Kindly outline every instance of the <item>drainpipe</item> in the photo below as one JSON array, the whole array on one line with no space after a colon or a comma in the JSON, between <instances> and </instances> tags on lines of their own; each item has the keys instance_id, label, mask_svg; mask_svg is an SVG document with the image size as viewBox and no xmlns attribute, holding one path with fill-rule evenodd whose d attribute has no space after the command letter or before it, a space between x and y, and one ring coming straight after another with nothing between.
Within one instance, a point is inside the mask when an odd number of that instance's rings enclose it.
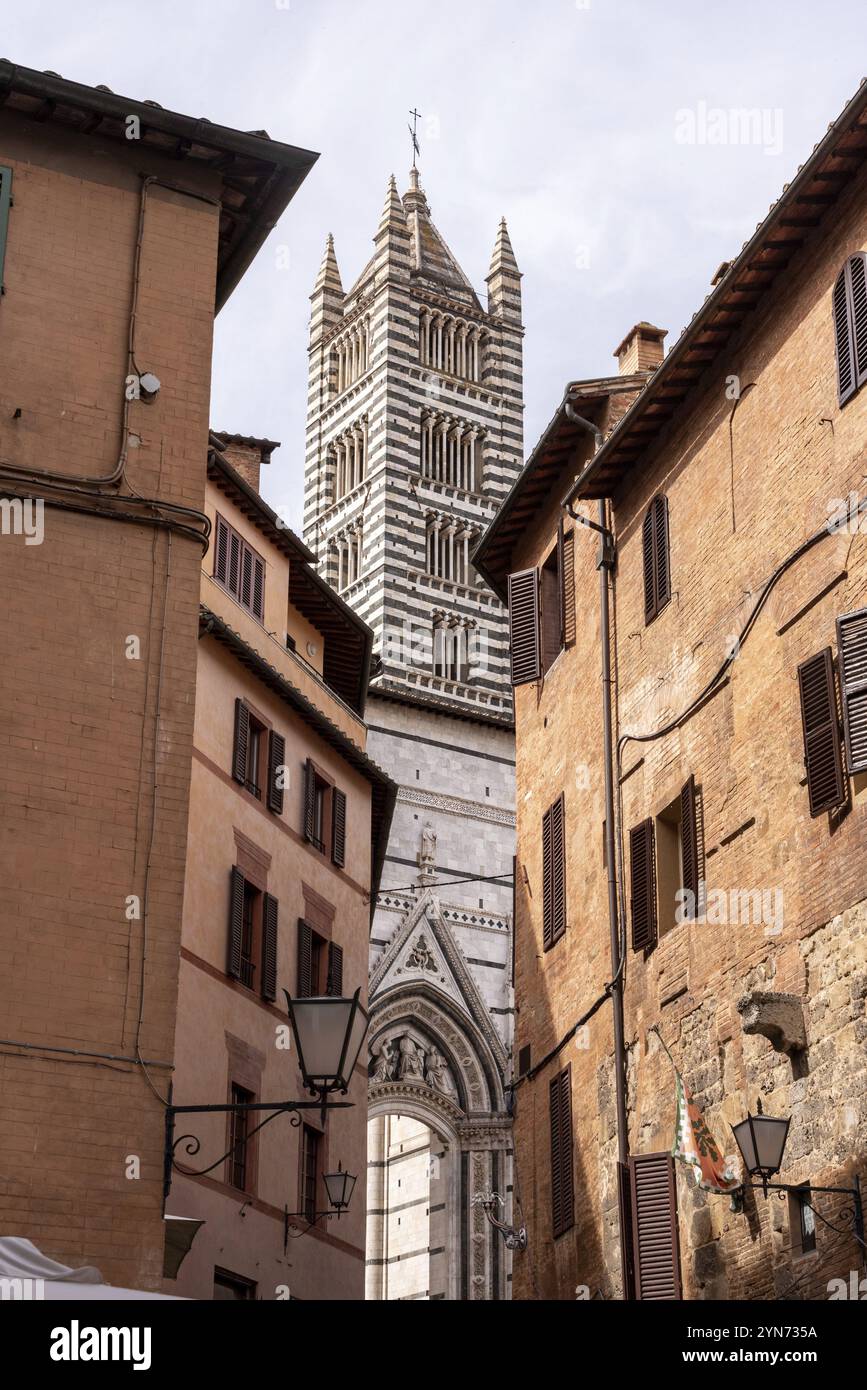
<instances>
[{"instance_id":1,"label":"drainpipe","mask_svg":"<svg viewBox=\"0 0 867 1390\"><path fill-rule=\"evenodd\" d=\"M605 499L599 499L599 520L595 523L574 510L568 494L561 505L575 521L598 532L601 538L598 568L600 576L600 636L602 672L605 808L605 833L612 979L609 988L612 1001L615 1060L615 1090L619 1163L626 1164L629 1153L626 1096L626 1078L621 944L616 871L614 774L612 716L612 688L608 578L609 572L613 575L616 558L615 539L606 524ZM578 414L567 399L565 406L566 415L574 423L593 436L597 451L602 442L602 434L597 425ZM623 1269L625 1292L627 1272Z\"/></svg>"}]
</instances>

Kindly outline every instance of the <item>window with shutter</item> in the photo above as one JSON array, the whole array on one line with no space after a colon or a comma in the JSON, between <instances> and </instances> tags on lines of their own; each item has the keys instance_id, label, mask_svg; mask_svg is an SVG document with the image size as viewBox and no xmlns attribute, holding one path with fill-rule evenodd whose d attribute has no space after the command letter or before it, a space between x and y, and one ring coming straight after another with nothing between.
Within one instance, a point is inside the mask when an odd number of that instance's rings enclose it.
<instances>
[{"instance_id":1,"label":"window with shutter","mask_svg":"<svg viewBox=\"0 0 867 1390\"><path fill-rule=\"evenodd\" d=\"M571 1103L571 1065L564 1069L550 1081L549 1094L551 1145L551 1181L552 1231L555 1238L563 1234L574 1225L573 1141Z\"/></svg>"},{"instance_id":2,"label":"window with shutter","mask_svg":"<svg viewBox=\"0 0 867 1390\"><path fill-rule=\"evenodd\" d=\"M832 299L832 307L837 368L838 402L841 406L867 381L867 253L860 252L846 260L835 283Z\"/></svg>"},{"instance_id":3,"label":"window with shutter","mask_svg":"<svg viewBox=\"0 0 867 1390\"><path fill-rule=\"evenodd\" d=\"M339 788L333 788L332 793L332 860L335 865L342 868L345 864L346 818L346 795Z\"/></svg>"},{"instance_id":4,"label":"window with shutter","mask_svg":"<svg viewBox=\"0 0 867 1390\"><path fill-rule=\"evenodd\" d=\"M277 945L278 923L278 901L266 892L263 897L261 992L263 999L273 1002L277 996Z\"/></svg>"},{"instance_id":5,"label":"window with shutter","mask_svg":"<svg viewBox=\"0 0 867 1390\"><path fill-rule=\"evenodd\" d=\"M657 942L657 919L654 822L649 818L630 830L632 943L634 951L647 950Z\"/></svg>"},{"instance_id":6,"label":"window with shutter","mask_svg":"<svg viewBox=\"0 0 867 1390\"><path fill-rule=\"evenodd\" d=\"M680 792L680 832L682 879L682 887L687 895L684 904L684 915L691 920L695 919L699 911L702 873L699 856L698 828L695 778L691 775Z\"/></svg>"},{"instance_id":7,"label":"window with shutter","mask_svg":"<svg viewBox=\"0 0 867 1390\"><path fill-rule=\"evenodd\" d=\"M806 773L811 818L841 806L845 798L845 791L832 655L829 647L798 666L798 674Z\"/></svg>"},{"instance_id":8,"label":"window with shutter","mask_svg":"<svg viewBox=\"0 0 867 1390\"><path fill-rule=\"evenodd\" d=\"M562 645L566 647L570 646L576 641L575 569L575 557L574 546L575 542L574 529L563 534L561 522L561 558L560 565L562 628Z\"/></svg>"},{"instance_id":9,"label":"window with shutter","mask_svg":"<svg viewBox=\"0 0 867 1390\"><path fill-rule=\"evenodd\" d=\"M313 763L309 758L305 766L304 791L304 830L305 838L311 842L316 842L316 775Z\"/></svg>"},{"instance_id":10,"label":"window with shutter","mask_svg":"<svg viewBox=\"0 0 867 1390\"><path fill-rule=\"evenodd\" d=\"M332 996L342 996L343 990L343 949L331 941L328 945L328 971L326 989L326 994Z\"/></svg>"},{"instance_id":11,"label":"window with shutter","mask_svg":"<svg viewBox=\"0 0 867 1390\"><path fill-rule=\"evenodd\" d=\"M631 1184L629 1164L617 1163L618 1184L619 1232L621 1252L621 1264L623 1287L623 1301L635 1301L635 1283L634 1250L631 1199Z\"/></svg>"},{"instance_id":12,"label":"window with shutter","mask_svg":"<svg viewBox=\"0 0 867 1390\"><path fill-rule=\"evenodd\" d=\"M213 576L252 614L261 622L264 618L265 562L219 514L216 519L216 538Z\"/></svg>"},{"instance_id":13,"label":"window with shutter","mask_svg":"<svg viewBox=\"0 0 867 1390\"><path fill-rule=\"evenodd\" d=\"M541 647L539 593L539 572L536 568L509 575L508 587L511 666L511 677L513 685L528 683L539 679L541 675Z\"/></svg>"},{"instance_id":14,"label":"window with shutter","mask_svg":"<svg viewBox=\"0 0 867 1390\"><path fill-rule=\"evenodd\" d=\"M642 557L646 623L651 622L669 602L671 594L670 575L668 501L665 496L657 496L651 503L645 515L642 530Z\"/></svg>"},{"instance_id":15,"label":"window with shutter","mask_svg":"<svg viewBox=\"0 0 867 1390\"><path fill-rule=\"evenodd\" d=\"M249 750L249 728L250 714L248 708L242 699L236 697L235 706L235 717L232 774L234 779L243 785L247 779L248 754Z\"/></svg>"},{"instance_id":16,"label":"window with shutter","mask_svg":"<svg viewBox=\"0 0 867 1390\"><path fill-rule=\"evenodd\" d=\"M282 814L284 802L285 764L285 738L271 729L269 740L268 763L268 805L270 810L277 814Z\"/></svg>"},{"instance_id":17,"label":"window with shutter","mask_svg":"<svg viewBox=\"0 0 867 1390\"><path fill-rule=\"evenodd\" d=\"M227 973L231 978L240 979L242 972L242 948L244 924L245 879L238 867L233 866L231 870L227 965Z\"/></svg>"},{"instance_id":18,"label":"window with shutter","mask_svg":"<svg viewBox=\"0 0 867 1390\"><path fill-rule=\"evenodd\" d=\"M853 775L867 771L867 607L837 618L838 654L846 754L848 771Z\"/></svg>"},{"instance_id":19,"label":"window with shutter","mask_svg":"<svg viewBox=\"0 0 867 1390\"><path fill-rule=\"evenodd\" d=\"M517 1073L519 1077L526 1075L530 1071L531 1065L531 1057L532 1053L531 1044L526 1044L519 1049L518 1058Z\"/></svg>"},{"instance_id":20,"label":"window with shutter","mask_svg":"<svg viewBox=\"0 0 867 1390\"><path fill-rule=\"evenodd\" d=\"M633 1155L629 1161L631 1183L633 1242L636 1297L642 1301L679 1300L682 1296L681 1283L675 1169L671 1153L656 1153L647 1155Z\"/></svg>"},{"instance_id":21,"label":"window with shutter","mask_svg":"<svg viewBox=\"0 0 867 1390\"><path fill-rule=\"evenodd\" d=\"M542 840L543 844L543 949L547 951L562 937L566 930L565 798L563 793L543 816Z\"/></svg>"}]
</instances>

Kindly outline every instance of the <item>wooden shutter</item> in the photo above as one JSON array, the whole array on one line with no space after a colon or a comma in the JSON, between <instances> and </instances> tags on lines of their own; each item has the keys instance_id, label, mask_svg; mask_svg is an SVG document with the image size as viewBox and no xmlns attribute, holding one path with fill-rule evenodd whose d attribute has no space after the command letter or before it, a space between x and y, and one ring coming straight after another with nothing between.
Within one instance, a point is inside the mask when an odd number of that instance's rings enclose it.
<instances>
[{"instance_id":1,"label":"wooden shutter","mask_svg":"<svg viewBox=\"0 0 867 1390\"><path fill-rule=\"evenodd\" d=\"M549 1090L551 1149L551 1179L552 1231L555 1238L571 1228L574 1222L573 1147L571 1100L571 1064L551 1080Z\"/></svg>"},{"instance_id":2,"label":"wooden shutter","mask_svg":"<svg viewBox=\"0 0 867 1390\"><path fill-rule=\"evenodd\" d=\"M867 607L837 618L837 639L846 754L848 770L853 775L867 770Z\"/></svg>"},{"instance_id":3,"label":"wooden shutter","mask_svg":"<svg viewBox=\"0 0 867 1390\"><path fill-rule=\"evenodd\" d=\"M699 858L698 832L695 779L691 774L680 793L682 873L682 888L692 895L683 909L685 914L690 920L698 916L700 891L701 869ZM693 910L688 907L691 901Z\"/></svg>"},{"instance_id":4,"label":"wooden shutter","mask_svg":"<svg viewBox=\"0 0 867 1390\"><path fill-rule=\"evenodd\" d=\"M654 823L652 819L648 818L630 830L632 945L635 951L648 949L657 941L657 920Z\"/></svg>"},{"instance_id":5,"label":"wooden shutter","mask_svg":"<svg viewBox=\"0 0 867 1390\"><path fill-rule=\"evenodd\" d=\"M813 818L841 805L844 800L844 787L840 735L837 712L832 655L830 646L798 666L801 712L810 813Z\"/></svg>"},{"instance_id":6,"label":"wooden shutter","mask_svg":"<svg viewBox=\"0 0 867 1390\"><path fill-rule=\"evenodd\" d=\"M335 865L342 868L345 864L346 814L346 794L335 787L332 792L332 860Z\"/></svg>"},{"instance_id":7,"label":"wooden shutter","mask_svg":"<svg viewBox=\"0 0 867 1390\"><path fill-rule=\"evenodd\" d=\"M508 585L511 667L512 685L527 683L540 679L541 674L541 643L539 597L539 570L535 568L509 575Z\"/></svg>"},{"instance_id":8,"label":"wooden shutter","mask_svg":"<svg viewBox=\"0 0 867 1390\"><path fill-rule=\"evenodd\" d=\"M12 205L11 192L12 171L10 167L5 167L0 170L0 294L3 294L3 278L10 209Z\"/></svg>"},{"instance_id":9,"label":"wooden shutter","mask_svg":"<svg viewBox=\"0 0 867 1390\"><path fill-rule=\"evenodd\" d=\"M563 617L562 622L562 646L570 646L576 639L575 573L574 558L574 530L571 530L562 537L562 549L560 567L560 575Z\"/></svg>"},{"instance_id":10,"label":"wooden shutter","mask_svg":"<svg viewBox=\"0 0 867 1390\"><path fill-rule=\"evenodd\" d=\"M833 313L837 369L838 403L841 407L856 389L856 381L852 335L847 266L843 267L837 279L833 293Z\"/></svg>"},{"instance_id":11,"label":"wooden shutter","mask_svg":"<svg viewBox=\"0 0 867 1390\"><path fill-rule=\"evenodd\" d=\"M549 950L564 933L566 928L565 808L565 799L563 793L543 816L543 950Z\"/></svg>"},{"instance_id":12,"label":"wooden shutter","mask_svg":"<svg viewBox=\"0 0 867 1390\"><path fill-rule=\"evenodd\" d=\"M236 697L235 706L235 717L232 771L233 778L243 785L247 779L247 769L250 723L250 714L248 708L242 699Z\"/></svg>"},{"instance_id":13,"label":"wooden shutter","mask_svg":"<svg viewBox=\"0 0 867 1390\"><path fill-rule=\"evenodd\" d=\"M328 973L326 993L332 996L342 996L343 988L343 949L331 941L328 946Z\"/></svg>"},{"instance_id":14,"label":"wooden shutter","mask_svg":"<svg viewBox=\"0 0 867 1390\"><path fill-rule=\"evenodd\" d=\"M243 605L250 609L252 605L252 577L253 553L245 544L242 551L241 572L241 583L240 598Z\"/></svg>"},{"instance_id":15,"label":"wooden shutter","mask_svg":"<svg viewBox=\"0 0 867 1390\"><path fill-rule=\"evenodd\" d=\"M265 567L262 559L254 555L252 561L253 567L252 590L252 611L261 622L264 616L264 585Z\"/></svg>"},{"instance_id":16,"label":"wooden shutter","mask_svg":"<svg viewBox=\"0 0 867 1390\"><path fill-rule=\"evenodd\" d=\"M268 808L277 814L282 814L284 803L284 787L278 783L285 768L285 738L272 729L269 738L268 777Z\"/></svg>"},{"instance_id":17,"label":"wooden shutter","mask_svg":"<svg viewBox=\"0 0 867 1390\"><path fill-rule=\"evenodd\" d=\"M679 1300L682 1295L681 1287L676 1187L674 1160L670 1152L632 1156L629 1160L632 1194L633 1242L635 1266L636 1297L641 1301L662 1300Z\"/></svg>"},{"instance_id":18,"label":"wooden shutter","mask_svg":"<svg viewBox=\"0 0 867 1390\"><path fill-rule=\"evenodd\" d=\"M656 614L668 603L670 596L669 524L668 519L668 498L659 495L653 504L654 557L655 608Z\"/></svg>"},{"instance_id":19,"label":"wooden shutter","mask_svg":"<svg viewBox=\"0 0 867 1390\"><path fill-rule=\"evenodd\" d=\"M296 996L305 998L313 995L312 965L313 961L313 933L311 927L302 919L298 920L298 955Z\"/></svg>"},{"instance_id":20,"label":"wooden shutter","mask_svg":"<svg viewBox=\"0 0 867 1390\"><path fill-rule=\"evenodd\" d=\"M263 916L261 994L264 999L273 1002L277 994L277 944L278 922L278 901L266 892L263 896Z\"/></svg>"},{"instance_id":21,"label":"wooden shutter","mask_svg":"<svg viewBox=\"0 0 867 1390\"><path fill-rule=\"evenodd\" d=\"M642 563L643 567L645 622L649 622L655 615L656 611L653 519L651 506L645 514L642 530Z\"/></svg>"},{"instance_id":22,"label":"wooden shutter","mask_svg":"<svg viewBox=\"0 0 867 1390\"><path fill-rule=\"evenodd\" d=\"M311 842L315 842L315 814L316 780L314 766L309 758L305 764L304 805L304 830L305 838Z\"/></svg>"},{"instance_id":23,"label":"wooden shutter","mask_svg":"<svg viewBox=\"0 0 867 1390\"><path fill-rule=\"evenodd\" d=\"M850 258L849 265L852 318L852 339L856 381L859 388L867 379L867 254L860 252Z\"/></svg>"},{"instance_id":24,"label":"wooden shutter","mask_svg":"<svg viewBox=\"0 0 867 1390\"><path fill-rule=\"evenodd\" d=\"M621 1262L623 1282L623 1301L635 1301L635 1281L634 1250L631 1193L632 1189L629 1164L617 1163L618 1186L619 1230L621 1253Z\"/></svg>"},{"instance_id":25,"label":"wooden shutter","mask_svg":"<svg viewBox=\"0 0 867 1390\"><path fill-rule=\"evenodd\" d=\"M228 560L228 549L229 533L227 525L222 518L217 517L214 568L214 577L222 583L226 583Z\"/></svg>"},{"instance_id":26,"label":"wooden shutter","mask_svg":"<svg viewBox=\"0 0 867 1390\"><path fill-rule=\"evenodd\" d=\"M240 539L236 533L229 529L229 553L226 583L230 591L237 597L240 592L240 564L241 544Z\"/></svg>"},{"instance_id":27,"label":"wooden shutter","mask_svg":"<svg viewBox=\"0 0 867 1390\"><path fill-rule=\"evenodd\" d=\"M231 978L240 979L243 926L244 891L244 876L237 866L231 868L227 964L227 973Z\"/></svg>"}]
</instances>

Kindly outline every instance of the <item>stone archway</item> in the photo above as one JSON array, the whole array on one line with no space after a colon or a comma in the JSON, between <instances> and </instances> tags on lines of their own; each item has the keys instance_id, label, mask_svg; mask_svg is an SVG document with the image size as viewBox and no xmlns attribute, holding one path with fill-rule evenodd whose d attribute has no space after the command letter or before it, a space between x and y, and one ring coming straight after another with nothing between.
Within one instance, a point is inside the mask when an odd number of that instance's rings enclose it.
<instances>
[{"instance_id":1,"label":"stone archway","mask_svg":"<svg viewBox=\"0 0 867 1390\"><path fill-rule=\"evenodd\" d=\"M394 1152L383 1150L382 1129L373 1128L368 1237L369 1297L420 1297L492 1300L507 1297L508 1260L503 1243L472 1199L475 1192L492 1189L505 1193L511 1184L511 1123L504 1106L501 1066L486 1038L450 999L421 981L389 989L374 1000L369 1039L369 1118L373 1125L387 1117L402 1117ZM389 1292L388 1262L419 1258L426 1240L428 1280L391 1281L399 1292ZM427 1226L414 1213L421 1205L417 1157L428 1153L430 1186L425 1211ZM398 1172L411 1173L413 1161L416 1165L411 1197ZM415 1240L407 1240L407 1224L396 1230L394 1223L414 1221ZM425 1127L432 1139L427 1147L420 1127ZM405 1120L417 1122L415 1131Z\"/></svg>"}]
</instances>

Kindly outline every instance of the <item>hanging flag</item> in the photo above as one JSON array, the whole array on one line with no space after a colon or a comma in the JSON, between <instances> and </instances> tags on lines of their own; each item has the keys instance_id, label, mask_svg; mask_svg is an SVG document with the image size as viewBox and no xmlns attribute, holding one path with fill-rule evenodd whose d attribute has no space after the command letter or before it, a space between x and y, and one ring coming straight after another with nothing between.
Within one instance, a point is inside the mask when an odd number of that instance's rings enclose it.
<instances>
[{"instance_id":1,"label":"hanging flag","mask_svg":"<svg viewBox=\"0 0 867 1390\"><path fill-rule=\"evenodd\" d=\"M676 1119L675 1138L672 1151L675 1158L691 1166L696 1184L707 1190L726 1194L741 1186L741 1181L721 1152L705 1121L700 1108L676 1067Z\"/></svg>"}]
</instances>

